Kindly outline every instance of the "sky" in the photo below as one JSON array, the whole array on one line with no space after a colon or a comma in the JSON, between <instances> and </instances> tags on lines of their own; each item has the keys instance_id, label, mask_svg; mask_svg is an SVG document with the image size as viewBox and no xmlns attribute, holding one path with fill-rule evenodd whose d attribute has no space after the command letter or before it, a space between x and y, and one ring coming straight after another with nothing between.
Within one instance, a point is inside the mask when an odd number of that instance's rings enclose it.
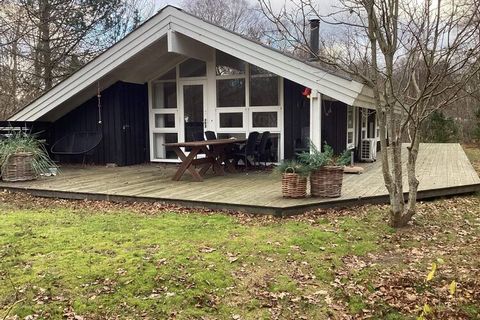
<instances>
[{"instance_id":1,"label":"sky","mask_svg":"<svg viewBox=\"0 0 480 320\"><path fill-rule=\"evenodd\" d=\"M181 0L154 0L155 4L155 6L159 9L161 9L163 6L168 5L180 6ZM276 6L280 7L279 8L285 4L285 0L271 0L272 5ZM251 1L249 2L255 3L256 1L249 0Z\"/></svg>"},{"instance_id":2,"label":"sky","mask_svg":"<svg viewBox=\"0 0 480 320\"><path fill-rule=\"evenodd\" d=\"M318 7L318 11L320 15L326 15L338 11L338 6L340 5L339 0L317 0L312 2L316 3ZM152 0L154 5L154 12L156 12L162 8L167 5L171 5L181 7L182 0ZM296 1L294 0L269 0L274 10L279 10L286 6L287 8L292 5L292 1ZM330 25L323 23L320 29L322 34L334 32L336 27L334 25ZM254 4L259 2L257 0L247 0ZM297 3L300 1L296 0Z\"/></svg>"},{"instance_id":3,"label":"sky","mask_svg":"<svg viewBox=\"0 0 480 320\"><path fill-rule=\"evenodd\" d=\"M319 5L321 14L325 14L332 11L332 5L339 2L336 0L318 0ZM155 9L158 10L167 5L173 5L179 7L182 1L180 0L153 0L155 5ZM290 0L270 0L271 3L274 9L282 9L285 5L289 6ZM252 3L257 3L257 0L248 0Z\"/></svg>"}]
</instances>

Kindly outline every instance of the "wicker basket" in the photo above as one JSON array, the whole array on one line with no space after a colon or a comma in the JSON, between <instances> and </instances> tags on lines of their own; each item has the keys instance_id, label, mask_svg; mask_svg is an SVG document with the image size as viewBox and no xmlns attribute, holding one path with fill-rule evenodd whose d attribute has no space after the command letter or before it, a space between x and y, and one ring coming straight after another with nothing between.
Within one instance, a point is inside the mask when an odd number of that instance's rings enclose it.
<instances>
[{"instance_id":1,"label":"wicker basket","mask_svg":"<svg viewBox=\"0 0 480 320\"><path fill-rule=\"evenodd\" d=\"M311 173L310 178L311 191L311 195L315 197L324 197L333 198L341 196L341 192L343 180L343 166L325 166Z\"/></svg>"},{"instance_id":2,"label":"wicker basket","mask_svg":"<svg viewBox=\"0 0 480 320\"><path fill-rule=\"evenodd\" d=\"M11 154L6 160L6 162L2 168L2 179L5 181L15 182L16 181L25 181L37 179L37 175L33 169L32 163L33 159L33 154L28 152L18 152L20 153Z\"/></svg>"},{"instance_id":3,"label":"wicker basket","mask_svg":"<svg viewBox=\"0 0 480 320\"><path fill-rule=\"evenodd\" d=\"M290 198L302 198L306 197L307 193L306 191L307 187L307 178L297 174L293 168L287 168L282 175L282 193L283 197Z\"/></svg>"}]
</instances>

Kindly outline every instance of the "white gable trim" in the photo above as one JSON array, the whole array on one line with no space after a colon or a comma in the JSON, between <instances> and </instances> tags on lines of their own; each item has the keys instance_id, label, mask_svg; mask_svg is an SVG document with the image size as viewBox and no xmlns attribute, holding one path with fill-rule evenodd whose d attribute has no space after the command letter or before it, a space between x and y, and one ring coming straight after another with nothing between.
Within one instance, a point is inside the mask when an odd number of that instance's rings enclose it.
<instances>
[{"instance_id":1,"label":"white gable trim","mask_svg":"<svg viewBox=\"0 0 480 320\"><path fill-rule=\"evenodd\" d=\"M12 121L35 121L72 97L79 92L87 88L144 49L168 34L172 36L173 31L180 33L204 44L222 51L288 79L315 90L350 105L362 107L373 107L373 98L367 92L364 85L358 82L340 77L295 59L246 39L236 34L202 20L173 7L166 7L158 14L147 21L143 25L69 77L31 103L25 108L8 119Z\"/></svg>"}]
</instances>

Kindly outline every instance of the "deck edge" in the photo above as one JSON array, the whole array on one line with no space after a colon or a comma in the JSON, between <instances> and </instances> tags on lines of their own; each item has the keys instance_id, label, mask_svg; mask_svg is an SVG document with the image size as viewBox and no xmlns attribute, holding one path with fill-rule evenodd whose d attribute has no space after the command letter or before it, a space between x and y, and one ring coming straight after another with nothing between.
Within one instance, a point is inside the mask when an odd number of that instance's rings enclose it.
<instances>
[{"instance_id":1,"label":"deck edge","mask_svg":"<svg viewBox=\"0 0 480 320\"><path fill-rule=\"evenodd\" d=\"M160 202L177 205L189 208L205 208L213 210L226 211L240 211L255 214L279 216L288 216L301 214L312 210L334 208L345 208L368 204L383 204L388 203L389 199L388 194L369 197L361 197L354 199L332 199L331 201L279 207L228 203L207 201L161 198L138 196L131 196L97 193L67 191L49 190L34 188L13 186L2 186L1 188L8 191L26 193L35 196L49 198L57 198L75 200L93 200L119 202ZM467 185L425 190L418 191L418 200L424 200L448 196L452 196L480 192L480 183Z\"/></svg>"}]
</instances>

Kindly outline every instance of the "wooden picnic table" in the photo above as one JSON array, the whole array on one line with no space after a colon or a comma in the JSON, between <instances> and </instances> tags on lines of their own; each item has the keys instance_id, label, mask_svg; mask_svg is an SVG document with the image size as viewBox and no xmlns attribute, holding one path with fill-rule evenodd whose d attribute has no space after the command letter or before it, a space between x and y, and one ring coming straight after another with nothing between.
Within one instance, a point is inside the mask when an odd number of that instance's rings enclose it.
<instances>
[{"instance_id":1,"label":"wooden picnic table","mask_svg":"<svg viewBox=\"0 0 480 320\"><path fill-rule=\"evenodd\" d=\"M180 166L171 180L177 181L180 180L184 173L188 170L194 181L203 181L203 177L211 167L216 175L224 175L225 173L222 163L225 163L225 167L228 171L233 173L236 172L233 159L228 159L227 152L232 149L234 144L244 143L247 139L228 138L230 139L222 139L198 141L171 143L164 144L165 147L171 147L175 152L181 161ZM181 148L190 148L188 155ZM197 155L204 153L206 157L198 158ZM200 170L195 168L200 165Z\"/></svg>"}]
</instances>

